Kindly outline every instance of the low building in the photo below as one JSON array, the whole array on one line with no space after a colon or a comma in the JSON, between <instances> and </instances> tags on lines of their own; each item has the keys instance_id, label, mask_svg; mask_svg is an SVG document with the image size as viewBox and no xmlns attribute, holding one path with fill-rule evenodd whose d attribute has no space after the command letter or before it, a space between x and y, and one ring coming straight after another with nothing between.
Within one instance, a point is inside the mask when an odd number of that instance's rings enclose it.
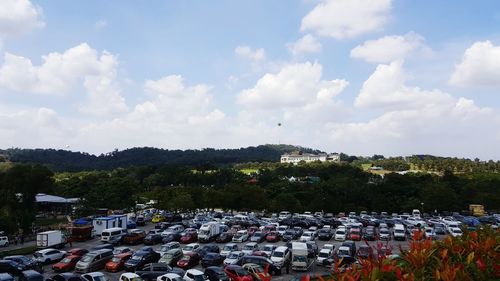
<instances>
[{"instance_id":1,"label":"low building","mask_svg":"<svg viewBox=\"0 0 500 281\"><path fill-rule=\"evenodd\" d=\"M340 160L340 155L336 153L330 154L322 153L324 154L314 154L298 152L292 152L294 153L283 154L281 157L280 162L283 163L290 163L297 164L302 161L307 162L305 163L317 161L324 162L339 162Z\"/></svg>"}]
</instances>

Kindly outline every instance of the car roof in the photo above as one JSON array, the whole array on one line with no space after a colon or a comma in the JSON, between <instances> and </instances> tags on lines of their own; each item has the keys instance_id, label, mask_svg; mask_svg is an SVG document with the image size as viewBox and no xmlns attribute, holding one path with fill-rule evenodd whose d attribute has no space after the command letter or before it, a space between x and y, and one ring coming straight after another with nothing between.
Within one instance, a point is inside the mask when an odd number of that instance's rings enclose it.
<instances>
[{"instance_id":1,"label":"car roof","mask_svg":"<svg viewBox=\"0 0 500 281\"><path fill-rule=\"evenodd\" d=\"M276 248L275 251L282 252L280 251L284 251L288 249L288 247L284 246L280 246Z\"/></svg>"},{"instance_id":2,"label":"car roof","mask_svg":"<svg viewBox=\"0 0 500 281\"><path fill-rule=\"evenodd\" d=\"M82 275L86 275L94 277L104 276L105 275L101 272L92 272L88 273Z\"/></svg>"},{"instance_id":3,"label":"car roof","mask_svg":"<svg viewBox=\"0 0 500 281\"><path fill-rule=\"evenodd\" d=\"M186 271L186 273L190 273L194 275L201 275L205 274L201 271L197 269L190 269Z\"/></svg>"},{"instance_id":4,"label":"car roof","mask_svg":"<svg viewBox=\"0 0 500 281\"><path fill-rule=\"evenodd\" d=\"M330 249L321 249L320 252L324 252L328 253L332 250Z\"/></svg>"},{"instance_id":5,"label":"car roof","mask_svg":"<svg viewBox=\"0 0 500 281\"><path fill-rule=\"evenodd\" d=\"M59 250L52 248L48 248L46 249L42 249L35 252L38 253L42 253L42 254L46 253L50 251L55 251L53 250L59 251Z\"/></svg>"}]
</instances>

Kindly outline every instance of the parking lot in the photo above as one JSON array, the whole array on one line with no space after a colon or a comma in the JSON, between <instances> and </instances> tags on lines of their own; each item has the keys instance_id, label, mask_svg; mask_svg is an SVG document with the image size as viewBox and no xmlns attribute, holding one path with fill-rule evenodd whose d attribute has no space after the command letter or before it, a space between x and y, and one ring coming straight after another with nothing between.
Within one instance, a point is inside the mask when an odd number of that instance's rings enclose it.
<instances>
[{"instance_id":1,"label":"parking lot","mask_svg":"<svg viewBox=\"0 0 500 281\"><path fill-rule=\"evenodd\" d=\"M392 254L397 254L400 252L400 248L407 249L408 245L408 241L396 241L391 239L390 241L371 241L367 242L363 241L357 241L356 244L357 248L362 244L369 243L369 245L375 247L379 244L387 245L388 249L392 249ZM71 248L82 248L89 249L102 243L99 238L95 238L85 242L74 242L72 247L67 247L63 250L67 250ZM285 269L282 269L283 274L281 275L273 276L273 280L288 280L292 279L294 275L305 272L295 272L290 269L290 273L286 275ZM333 244L336 250L342 243L342 242L330 240L331 241L322 241L316 240L319 249L321 249L324 244ZM329 270L323 266L319 266L313 263L307 272L313 272L317 273ZM44 265L44 277L49 278L57 273L52 271L51 265ZM115 273L112 273L101 270L105 275L109 277L109 280L117 280L123 271ZM262 247L266 244L274 244L278 246L285 245L286 242L280 241L275 243L271 243L265 242L259 243L259 247ZM148 223L145 227L139 227L147 232L156 225L152 223ZM133 249L136 250L144 246L143 244L138 244L140 245L128 246ZM195 268L203 271L201 265L197 265ZM241 243L237 243L240 248L247 242ZM154 250L162 244L153 245ZM224 242L217 245L222 248ZM442 237L438 237L440 240Z\"/></svg>"}]
</instances>

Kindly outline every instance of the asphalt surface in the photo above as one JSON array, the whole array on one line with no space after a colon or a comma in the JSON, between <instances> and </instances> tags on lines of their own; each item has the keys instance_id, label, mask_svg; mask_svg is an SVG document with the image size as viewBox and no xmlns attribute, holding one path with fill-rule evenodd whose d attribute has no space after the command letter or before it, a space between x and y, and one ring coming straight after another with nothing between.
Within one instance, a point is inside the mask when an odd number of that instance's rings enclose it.
<instances>
[{"instance_id":1,"label":"asphalt surface","mask_svg":"<svg viewBox=\"0 0 500 281\"><path fill-rule=\"evenodd\" d=\"M400 252L399 248L408 249L408 241L397 241L392 240L388 241L369 241L370 246L375 246L379 243L386 245L392 249L392 254L397 254ZM85 242L74 242L72 246L64 248L63 250L68 250L72 248L84 248L89 249L102 243L99 238L95 238ZM273 280L290 280L296 275L305 272L295 272L290 269L290 274L285 274L285 270L283 268L283 274L278 276L273 276ZM322 241L316 240L320 250L324 244L333 244L336 250L342 243L342 242L330 240L331 241ZM44 265L44 277L49 278L56 274L51 267L53 265ZM101 270L111 281L118 280L119 277L123 272L112 273ZM322 266L318 266L313 263L308 271L317 273L326 271L327 269ZM258 244L261 248L266 244L274 244L278 246L285 245L285 242L281 241L276 243L263 242ZM138 227L147 231L154 228L154 224L150 223L143 227ZM144 246L143 244L138 244L140 245L127 246L135 250L136 250ZM356 243L357 249L360 245L365 243L365 241L357 241ZM194 268L204 271L200 264ZM155 249L161 246L161 244L151 246ZM247 242L241 243L235 243L242 247ZM224 244L218 244L221 249Z\"/></svg>"}]
</instances>

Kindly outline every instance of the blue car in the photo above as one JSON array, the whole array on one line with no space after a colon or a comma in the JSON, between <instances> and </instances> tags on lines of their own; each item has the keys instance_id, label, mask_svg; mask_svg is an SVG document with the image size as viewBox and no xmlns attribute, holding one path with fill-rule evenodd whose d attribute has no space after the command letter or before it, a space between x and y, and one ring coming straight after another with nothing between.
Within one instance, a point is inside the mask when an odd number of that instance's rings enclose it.
<instances>
[{"instance_id":1,"label":"blue car","mask_svg":"<svg viewBox=\"0 0 500 281\"><path fill-rule=\"evenodd\" d=\"M127 229L133 229L137 228L137 225L135 221L129 220L127 223Z\"/></svg>"}]
</instances>

